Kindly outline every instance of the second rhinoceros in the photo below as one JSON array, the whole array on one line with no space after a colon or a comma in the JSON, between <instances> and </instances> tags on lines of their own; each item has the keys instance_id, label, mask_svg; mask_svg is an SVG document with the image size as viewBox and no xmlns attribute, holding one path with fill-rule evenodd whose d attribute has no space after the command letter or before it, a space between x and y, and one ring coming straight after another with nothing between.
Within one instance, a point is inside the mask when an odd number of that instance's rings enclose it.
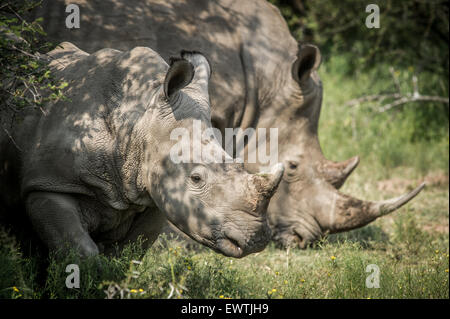
<instances>
[{"instance_id":1,"label":"second rhinoceros","mask_svg":"<svg viewBox=\"0 0 450 319\"><path fill-rule=\"evenodd\" d=\"M193 120L200 121L202 128L211 127L208 88L210 65L201 53L183 52L181 58L172 59L170 66L154 51L143 46L124 52L107 48L89 55L67 41L48 54L55 76L69 84L64 99L46 105L43 111L28 107L14 111L6 107L1 107L0 154L0 202L12 208L19 201L25 203L26 212L36 232L50 250L62 249L67 245L76 249L84 256L95 255L117 243L122 245L142 235L150 245L156 238L165 218L193 239L227 256L240 257L263 249L270 239L266 216L267 206L282 177L283 165L279 165L269 174L248 174L241 163L185 163L175 164L169 155L175 141L170 138L171 131L179 127L191 132ZM214 138L203 142L218 153L226 153ZM18 213L5 209L4 214Z\"/></svg>"}]
</instances>

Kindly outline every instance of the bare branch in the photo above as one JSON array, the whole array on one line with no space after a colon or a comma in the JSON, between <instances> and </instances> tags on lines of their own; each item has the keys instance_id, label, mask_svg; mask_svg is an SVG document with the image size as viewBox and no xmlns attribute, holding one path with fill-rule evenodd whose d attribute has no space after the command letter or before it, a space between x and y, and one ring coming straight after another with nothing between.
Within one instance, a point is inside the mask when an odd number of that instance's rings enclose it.
<instances>
[{"instance_id":1,"label":"bare branch","mask_svg":"<svg viewBox=\"0 0 450 319\"><path fill-rule=\"evenodd\" d=\"M427 101L437 102L442 103L449 104L449 98L447 98L439 96L421 96L423 95L416 96L412 95L414 96L405 96L391 103L384 105L377 110L381 113L389 110L396 106L412 102Z\"/></svg>"},{"instance_id":2,"label":"bare branch","mask_svg":"<svg viewBox=\"0 0 450 319\"><path fill-rule=\"evenodd\" d=\"M393 80L395 87L396 85L397 91L398 92L400 93L401 91L400 82L399 84L398 78L395 74L395 71L393 67L391 65L389 68L389 72L391 73Z\"/></svg>"},{"instance_id":3,"label":"bare branch","mask_svg":"<svg viewBox=\"0 0 450 319\"><path fill-rule=\"evenodd\" d=\"M380 94L364 96L356 99L353 99L349 101L344 104L346 106L352 106L359 105L363 103L368 102L384 100L390 98L400 98L402 94L398 93L390 93L388 94Z\"/></svg>"},{"instance_id":4,"label":"bare branch","mask_svg":"<svg viewBox=\"0 0 450 319\"><path fill-rule=\"evenodd\" d=\"M5 127L2 127L5 132L11 140L14 145L18 150L22 152L22 150L16 143L11 135Z\"/></svg>"},{"instance_id":5,"label":"bare branch","mask_svg":"<svg viewBox=\"0 0 450 319\"><path fill-rule=\"evenodd\" d=\"M413 96L417 97L421 94L419 94L418 85L418 79L416 75L413 75L412 79L413 85Z\"/></svg>"},{"instance_id":6,"label":"bare branch","mask_svg":"<svg viewBox=\"0 0 450 319\"><path fill-rule=\"evenodd\" d=\"M418 78L415 74L412 76L412 80L413 92L404 94L401 93L400 84L396 75L393 67L389 67L389 71L391 74L396 88L398 93L377 94L364 96L359 98L350 100L343 105L348 106L357 106L363 103L370 102L375 102L379 104L378 112L382 113L387 111L397 106L413 102L435 102L449 104L449 98L440 96L421 95L419 91ZM393 99L394 101L383 105L383 102L388 99Z\"/></svg>"}]
</instances>

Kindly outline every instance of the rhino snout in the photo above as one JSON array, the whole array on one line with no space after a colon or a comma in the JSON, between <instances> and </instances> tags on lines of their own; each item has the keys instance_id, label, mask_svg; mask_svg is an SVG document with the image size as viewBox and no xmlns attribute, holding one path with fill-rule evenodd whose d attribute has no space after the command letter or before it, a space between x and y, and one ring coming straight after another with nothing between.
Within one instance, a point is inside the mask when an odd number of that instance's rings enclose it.
<instances>
[{"instance_id":1,"label":"rhino snout","mask_svg":"<svg viewBox=\"0 0 450 319\"><path fill-rule=\"evenodd\" d=\"M241 258L250 254L261 251L266 247L270 240L271 236L271 232L270 228L265 220L262 221L249 223L243 223L244 227L236 227L236 225L225 225L221 238L217 240L217 249L224 255L237 258ZM249 228L253 228L254 231L249 232ZM245 215L245 212L241 213Z\"/></svg>"}]
</instances>

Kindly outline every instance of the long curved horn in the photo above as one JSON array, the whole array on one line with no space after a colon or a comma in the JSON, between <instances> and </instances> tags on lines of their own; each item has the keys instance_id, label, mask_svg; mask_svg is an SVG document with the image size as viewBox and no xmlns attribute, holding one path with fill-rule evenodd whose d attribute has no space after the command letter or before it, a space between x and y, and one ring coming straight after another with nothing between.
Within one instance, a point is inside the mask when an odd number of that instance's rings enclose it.
<instances>
[{"instance_id":1,"label":"long curved horn","mask_svg":"<svg viewBox=\"0 0 450 319\"><path fill-rule=\"evenodd\" d=\"M329 209L328 214L323 210L318 214L320 224L323 230L327 230L331 233L336 233L350 230L364 226L380 217L388 214L396 210L408 202L420 193L425 186L424 182L412 191L399 197L387 200L376 202L359 200L348 195L342 193L330 187L327 191L331 197L331 201L324 207Z\"/></svg>"},{"instance_id":2,"label":"long curved horn","mask_svg":"<svg viewBox=\"0 0 450 319\"><path fill-rule=\"evenodd\" d=\"M423 183L420 185L415 189L409 193L403 195L389 200L381 201L377 203L372 208L379 216L383 216L388 214L394 211L402 206L408 202L420 193L425 186L427 184Z\"/></svg>"},{"instance_id":3,"label":"long curved horn","mask_svg":"<svg viewBox=\"0 0 450 319\"><path fill-rule=\"evenodd\" d=\"M346 180L358 165L360 161L359 156L355 156L343 162L335 162L324 159L322 163L318 167L319 174L323 177L324 180L331 184L337 189L338 189L343 185Z\"/></svg>"}]
</instances>

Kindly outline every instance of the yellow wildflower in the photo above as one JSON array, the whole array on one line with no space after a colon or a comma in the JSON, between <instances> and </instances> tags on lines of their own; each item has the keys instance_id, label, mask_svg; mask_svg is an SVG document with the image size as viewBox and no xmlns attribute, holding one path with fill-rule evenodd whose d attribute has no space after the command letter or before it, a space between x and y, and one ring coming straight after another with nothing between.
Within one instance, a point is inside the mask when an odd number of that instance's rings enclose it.
<instances>
[{"instance_id":1,"label":"yellow wildflower","mask_svg":"<svg viewBox=\"0 0 450 319\"><path fill-rule=\"evenodd\" d=\"M332 261L336 260L336 257L334 255L330 257L332 259L330 260L334 260Z\"/></svg>"},{"instance_id":2,"label":"yellow wildflower","mask_svg":"<svg viewBox=\"0 0 450 319\"><path fill-rule=\"evenodd\" d=\"M220 295L219 298L222 299L224 298L224 295Z\"/></svg>"},{"instance_id":3,"label":"yellow wildflower","mask_svg":"<svg viewBox=\"0 0 450 319\"><path fill-rule=\"evenodd\" d=\"M15 292L19 292L19 289L15 286L14 285L13 289Z\"/></svg>"},{"instance_id":4,"label":"yellow wildflower","mask_svg":"<svg viewBox=\"0 0 450 319\"><path fill-rule=\"evenodd\" d=\"M133 293L137 293L137 290L135 289L131 289L130 292Z\"/></svg>"}]
</instances>

